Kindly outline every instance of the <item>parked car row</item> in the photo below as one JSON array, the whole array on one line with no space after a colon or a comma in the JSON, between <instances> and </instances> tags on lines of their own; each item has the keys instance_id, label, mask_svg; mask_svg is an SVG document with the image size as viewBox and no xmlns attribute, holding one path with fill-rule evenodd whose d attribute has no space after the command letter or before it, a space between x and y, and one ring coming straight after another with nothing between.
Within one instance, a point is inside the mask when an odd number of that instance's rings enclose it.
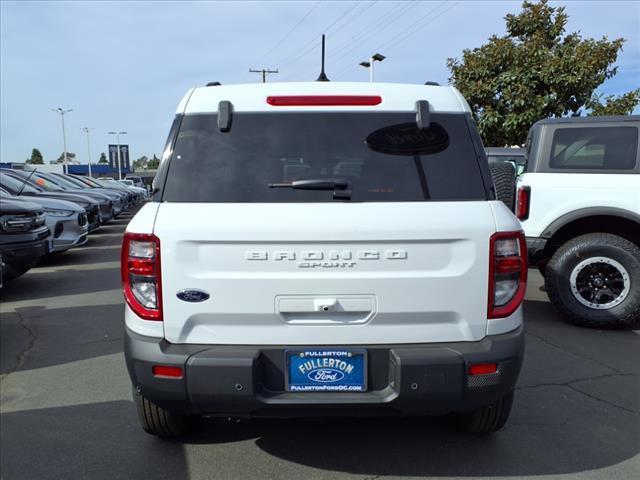
<instances>
[{"instance_id":1,"label":"parked car row","mask_svg":"<svg viewBox=\"0 0 640 480\"><path fill-rule=\"evenodd\" d=\"M44 256L65 251L85 244L89 234L127 210L144 201L146 189L126 185L112 180L102 181L87 177L48 172L5 169L0 169L0 282L11 280L25 273Z\"/></svg>"}]
</instances>

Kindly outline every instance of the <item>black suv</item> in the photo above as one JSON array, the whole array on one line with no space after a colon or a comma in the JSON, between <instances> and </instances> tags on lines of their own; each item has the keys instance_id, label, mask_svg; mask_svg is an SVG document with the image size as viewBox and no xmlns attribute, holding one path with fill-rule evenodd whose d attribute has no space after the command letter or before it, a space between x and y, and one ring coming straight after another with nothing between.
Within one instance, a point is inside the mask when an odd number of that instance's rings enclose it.
<instances>
[{"instance_id":1,"label":"black suv","mask_svg":"<svg viewBox=\"0 0 640 480\"><path fill-rule=\"evenodd\" d=\"M50 246L47 238L50 232L45 223L45 217L40 206L30 202L13 198L7 195L0 194L0 266L2 271L1 278L5 280L11 280L23 274L36 264L38 260L49 252Z\"/></svg>"}]
</instances>

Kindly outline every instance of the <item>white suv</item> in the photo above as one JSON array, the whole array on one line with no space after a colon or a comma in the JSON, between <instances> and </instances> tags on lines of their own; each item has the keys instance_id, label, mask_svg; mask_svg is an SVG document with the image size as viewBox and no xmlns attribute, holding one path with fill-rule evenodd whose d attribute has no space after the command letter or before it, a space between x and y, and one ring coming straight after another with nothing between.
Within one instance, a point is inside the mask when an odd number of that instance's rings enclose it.
<instances>
[{"instance_id":1,"label":"white suv","mask_svg":"<svg viewBox=\"0 0 640 480\"><path fill-rule=\"evenodd\" d=\"M531 264L537 266L545 277L545 286L551 300L567 319L579 325L594 327L632 327L640 321L640 151L639 144L640 116L545 119L533 125L528 136L526 172L519 177L516 210L526 235Z\"/></svg>"},{"instance_id":2,"label":"white suv","mask_svg":"<svg viewBox=\"0 0 640 480\"><path fill-rule=\"evenodd\" d=\"M489 433L501 428L508 417L523 355L522 303L526 279L526 242L516 217L496 198L483 147L465 100L455 88L437 86L316 82L202 87L190 90L179 105L155 181L154 200L143 207L127 226L122 251L122 275L127 306L125 352L142 426L148 433L164 436L177 436L200 415L213 416L439 414L455 412L470 431Z\"/></svg>"}]
</instances>

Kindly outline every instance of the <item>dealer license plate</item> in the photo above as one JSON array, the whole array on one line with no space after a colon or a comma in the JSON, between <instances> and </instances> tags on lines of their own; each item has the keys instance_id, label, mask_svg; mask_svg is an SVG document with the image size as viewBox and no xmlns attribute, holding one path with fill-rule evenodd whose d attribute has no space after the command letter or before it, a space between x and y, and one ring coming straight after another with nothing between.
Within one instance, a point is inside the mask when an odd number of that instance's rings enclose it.
<instances>
[{"instance_id":1,"label":"dealer license plate","mask_svg":"<svg viewBox=\"0 0 640 480\"><path fill-rule=\"evenodd\" d=\"M366 391L367 384L366 359L366 350L360 349L338 349L329 348L313 350L289 350L285 351L287 370L286 387L288 391L295 392L361 392Z\"/></svg>"}]
</instances>

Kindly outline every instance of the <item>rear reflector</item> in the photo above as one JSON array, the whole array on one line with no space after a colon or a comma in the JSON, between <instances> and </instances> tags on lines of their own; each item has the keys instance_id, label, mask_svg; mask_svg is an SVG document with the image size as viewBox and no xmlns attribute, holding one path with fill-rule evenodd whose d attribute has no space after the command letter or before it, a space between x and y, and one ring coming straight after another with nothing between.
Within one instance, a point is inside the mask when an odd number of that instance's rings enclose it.
<instances>
[{"instance_id":1,"label":"rear reflector","mask_svg":"<svg viewBox=\"0 0 640 480\"><path fill-rule=\"evenodd\" d=\"M268 96L266 101L269 105L276 106L371 106L378 105L382 102L382 98L378 96L336 95L313 95L307 96L293 95L291 96Z\"/></svg>"},{"instance_id":2,"label":"rear reflector","mask_svg":"<svg viewBox=\"0 0 640 480\"><path fill-rule=\"evenodd\" d=\"M497 363L491 363L489 364L474 364L469 367L469 375L481 375L492 374L497 372Z\"/></svg>"},{"instance_id":3,"label":"rear reflector","mask_svg":"<svg viewBox=\"0 0 640 480\"><path fill-rule=\"evenodd\" d=\"M152 372L154 376L160 377L179 378L183 378L183 371L182 367L170 366L166 366L156 365L152 367Z\"/></svg>"}]
</instances>

